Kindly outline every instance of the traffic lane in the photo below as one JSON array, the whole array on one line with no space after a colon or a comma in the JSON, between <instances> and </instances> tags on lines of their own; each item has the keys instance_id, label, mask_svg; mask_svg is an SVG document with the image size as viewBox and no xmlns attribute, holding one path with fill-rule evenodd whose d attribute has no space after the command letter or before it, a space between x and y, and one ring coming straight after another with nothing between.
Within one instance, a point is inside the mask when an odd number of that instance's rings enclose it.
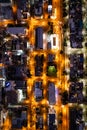
<instances>
[{"instance_id":1,"label":"traffic lane","mask_svg":"<svg viewBox=\"0 0 87 130\"><path fill-rule=\"evenodd\" d=\"M14 24L14 20L9 20L3 19L5 20L0 20L0 26L3 26L4 27L8 25L9 24Z\"/></svg>"},{"instance_id":2,"label":"traffic lane","mask_svg":"<svg viewBox=\"0 0 87 130\"><path fill-rule=\"evenodd\" d=\"M62 12L62 8L61 4L62 4L61 0L53 0L53 8L57 9L57 13L56 14L57 20L62 21L63 21Z\"/></svg>"}]
</instances>

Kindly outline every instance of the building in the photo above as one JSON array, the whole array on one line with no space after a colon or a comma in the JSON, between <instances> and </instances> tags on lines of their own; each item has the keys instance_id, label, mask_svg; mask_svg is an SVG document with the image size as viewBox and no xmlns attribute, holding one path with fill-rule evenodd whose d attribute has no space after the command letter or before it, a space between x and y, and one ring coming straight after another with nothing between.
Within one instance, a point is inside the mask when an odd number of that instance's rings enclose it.
<instances>
[{"instance_id":1,"label":"building","mask_svg":"<svg viewBox=\"0 0 87 130\"><path fill-rule=\"evenodd\" d=\"M51 130L56 130L55 122L55 118L56 118L55 114L50 114L48 115L48 119L49 125L48 123L49 127L48 129Z\"/></svg>"},{"instance_id":2,"label":"building","mask_svg":"<svg viewBox=\"0 0 87 130\"><path fill-rule=\"evenodd\" d=\"M50 37L51 45L51 49L59 49L59 46L60 42L59 44L59 39L57 34L51 34Z\"/></svg>"},{"instance_id":3,"label":"building","mask_svg":"<svg viewBox=\"0 0 87 130\"><path fill-rule=\"evenodd\" d=\"M34 13L36 17L38 17L42 16L43 12L43 10L42 6L35 6Z\"/></svg>"},{"instance_id":4,"label":"building","mask_svg":"<svg viewBox=\"0 0 87 130\"><path fill-rule=\"evenodd\" d=\"M52 5L52 0L48 0L48 5Z\"/></svg>"},{"instance_id":5,"label":"building","mask_svg":"<svg viewBox=\"0 0 87 130\"><path fill-rule=\"evenodd\" d=\"M35 41L36 41L35 45L36 49L43 49L43 28L42 27L38 27L37 29L36 27L35 34Z\"/></svg>"},{"instance_id":6,"label":"building","mask_svg":"<svg viewBox=\"0 0 87 130\"><path fill-rule=\"evenodd\" d=\"M48 100L50 105L54 105L56 103L55 90L55 84L51 82L49 83L48 84Z\"/></svg>"}]
</instances>

